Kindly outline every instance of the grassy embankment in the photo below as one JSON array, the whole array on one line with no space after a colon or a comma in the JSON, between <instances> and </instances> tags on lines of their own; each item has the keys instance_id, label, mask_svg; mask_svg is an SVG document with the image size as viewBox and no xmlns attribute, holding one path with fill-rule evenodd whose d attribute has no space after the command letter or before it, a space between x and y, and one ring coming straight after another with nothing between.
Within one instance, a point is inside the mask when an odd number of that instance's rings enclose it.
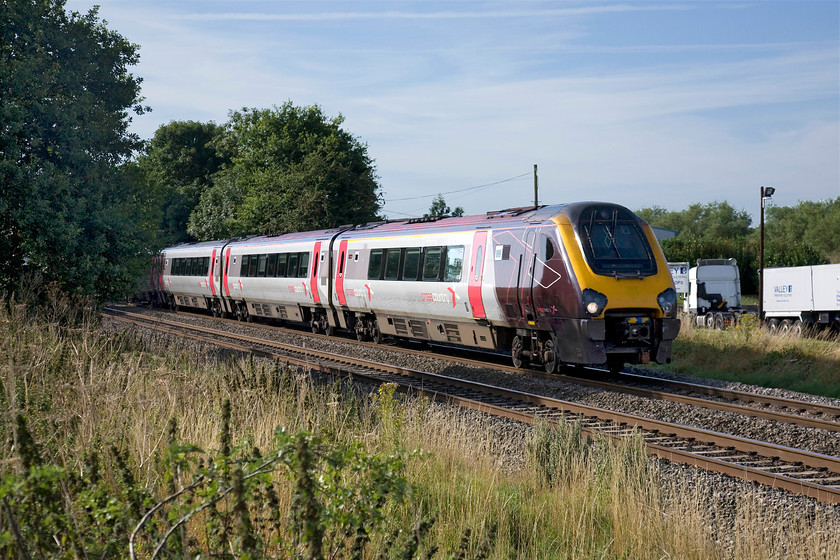
<instances>
[{"instance_id":1,"label":"grassy embankment","mask_svg":"<svg viewBox=\"0 0 840 560\"><path fill-rule=\"evenodd\" d=\"M623 446L582 439L574 427L558 431L542 427L522 439L500 432L499 424L422 401L404 401L386 390L368 398L338 385L320 385L279 365L209 354L164 337L138 337L99 328L93 316L56 303L39 314L14 303L0 302L0 361L3 381L0 468L0 554L4 557L128 557L129 535L137 528L138 558L149 558L171 528L162 558L206 558L321 558L338 549L337 558L600 558L767 559L790 555L803 558L840 557L840 521L815 511L769 520L764 492L756 488L737 498L737 517L724 522L712 489L697 484L681 487L663 477L656 462L647 459L638 440ZM158 506L159 513L142 521L143 514Z\"/></svg>"},{"instance_id":2,"label":"grassy embankment","mask_svg":"<svg viewBox=\"0 0 840 560\"><path fill-rule=\"evenodd\" d=\"M757 327L756 321L745 320L742 325L725 331L698 328L683 316L681 331L673 346L673 363L664 368L680 372L705 377L735 381L769 387L776 387L831 397L840 398L840 340L827 332L819 336L799 338L792 335L771 334Z\"/></svg>"}]
</instances>

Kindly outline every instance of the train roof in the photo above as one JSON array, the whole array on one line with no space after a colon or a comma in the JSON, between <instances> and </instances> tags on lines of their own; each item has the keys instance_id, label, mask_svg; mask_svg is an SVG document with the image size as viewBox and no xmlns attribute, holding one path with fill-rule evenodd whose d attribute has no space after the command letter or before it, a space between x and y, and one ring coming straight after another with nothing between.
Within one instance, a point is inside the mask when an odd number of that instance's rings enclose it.
<instances>
[{"instance_id":1,"label":"train roof","mask_svg":"<svg viewBox=\"0 0 840 560\"><path fill-rule=\"evenodd\" d=\"M519 224L538 224L543 223L571 207L585 206L591 204L612 204L600 202L577 202L579 203L521 207L489 212L485 214L455 217L429 217L382 221L356 225L349 225L320 230L288 233L279 235L261 235L221 240L181 244L165 249L165 251L213 247L230 243L252 245L294 241L320 240L329 239L338 234L348 237L357 236L361 233L382 234L392 234L396 232L453 231L475 228L492 228L497 226Z\"/></svg>"}]
</instances>

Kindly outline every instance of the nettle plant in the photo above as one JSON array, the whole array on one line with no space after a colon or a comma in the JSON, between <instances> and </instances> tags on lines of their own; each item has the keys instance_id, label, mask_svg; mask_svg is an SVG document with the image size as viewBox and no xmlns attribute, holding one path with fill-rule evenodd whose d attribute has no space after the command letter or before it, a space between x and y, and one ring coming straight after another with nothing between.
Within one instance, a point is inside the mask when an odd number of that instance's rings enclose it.
<instances>
[{"instance_id":1,"label":"nettle plant","mask_svg":"<svg viewBox=\"0 0 840 560\"><path fill-rule=\"evenodd\" d=\"M415 558L433 521L423 518L402 528L411 489L403 473L408 454L399 449L387 454L371 454L359 444L327 443L305 431L290 433L281 428L275 430L273 450L265 455L246 441L232 443L230 430L230 402L224 402L218 451L212 454L176 440L176 423L170 420L167 447L161 458L165 497L158 497L136 481L117 447L109 448L107 473L99 466L103 459L98 452L87 453L81 473L43 462L22 415L17 416L16 434L20 473L6 476L0 488L0 558L210 558L342 558L361 559L375 538L380 558ZM424 550L427 558L438 550L434 547Z\"/></svg>"}]
</instances>

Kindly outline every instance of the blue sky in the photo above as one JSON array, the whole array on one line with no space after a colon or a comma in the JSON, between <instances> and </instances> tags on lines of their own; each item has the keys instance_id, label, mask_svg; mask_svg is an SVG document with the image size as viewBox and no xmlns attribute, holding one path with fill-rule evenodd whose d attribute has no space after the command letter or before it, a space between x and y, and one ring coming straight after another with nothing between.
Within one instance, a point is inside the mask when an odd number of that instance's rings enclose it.
<instances>
[{"instance_id":1,"label":"blue sky","mask_svg":"<svg viewBox=\"0 0 840 560\"><path fill-rule=\"evenodd\" d=\"M840 1L753 1L485 2L479 1L403 2L100 0L100 18L140 48L141 62L132 72L143 79L143 93L153 112L134 118L132 130L149 139L160 125L176 120L227 122L229 110L245 107L266 108L290 100L297 105L319 104L328 116L344 115L346 129L366 143L375 161L385 200L384 213L393 218L422 215L437 192L469 213L533 204L533 164L539 165L540 203L607 200L635 209L656 205L678 211L693 202L725 201L758 216L760 185L775 186L774 204L791 205L800 200L824 200L840 196ZM95 2L69 0L66 8L86 12Z\"/></svg>"}]
</instances>

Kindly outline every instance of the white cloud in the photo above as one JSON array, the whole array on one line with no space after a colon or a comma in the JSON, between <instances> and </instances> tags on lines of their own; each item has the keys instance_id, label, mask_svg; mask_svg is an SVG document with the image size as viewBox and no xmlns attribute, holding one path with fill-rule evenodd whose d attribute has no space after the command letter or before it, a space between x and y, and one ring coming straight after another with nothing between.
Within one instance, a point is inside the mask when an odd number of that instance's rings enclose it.
<instances>
[{"instance_id":1,"label":"white cloud","mask_svg":"<svg viewBox=\"0 0 840 560\"><path fill-rule=\"evenodd\" d=\"M761 183L777 186L777 204L840 196L840 138L837 103L840 94L837 40L725 42L703 44L603 42L593 32L593 15L619 15L624 11L686 9L686 5L644 4L589 6L543 10L518 9L454 12L450 10L276 13L246 12L208 14L221 4L104 2L101 13L123 35L141 46L141 63L134 73L145 78L143 92L154 113L135 118L134 130L148 138L159 125L174 119L226 121L228 111L246 106L265 107L290 99L298 105L320 104L327 115L345 114L347 129L370 145L387 199L436 193L490 183L531 171L534 162L540 165L541 198L550 202L590 199L614 200L635 208L657 204L678 209L693 201L727 200L752 212ZM446 199L473 212L529 203L533 195L531 179L527 178ZM429 199L388 204L385 211L415 213L429 207ZM556 23L531 32L528 18ZM70 8L84 10L87 2L70 1Z\"/></svg>"}]
</instances>

